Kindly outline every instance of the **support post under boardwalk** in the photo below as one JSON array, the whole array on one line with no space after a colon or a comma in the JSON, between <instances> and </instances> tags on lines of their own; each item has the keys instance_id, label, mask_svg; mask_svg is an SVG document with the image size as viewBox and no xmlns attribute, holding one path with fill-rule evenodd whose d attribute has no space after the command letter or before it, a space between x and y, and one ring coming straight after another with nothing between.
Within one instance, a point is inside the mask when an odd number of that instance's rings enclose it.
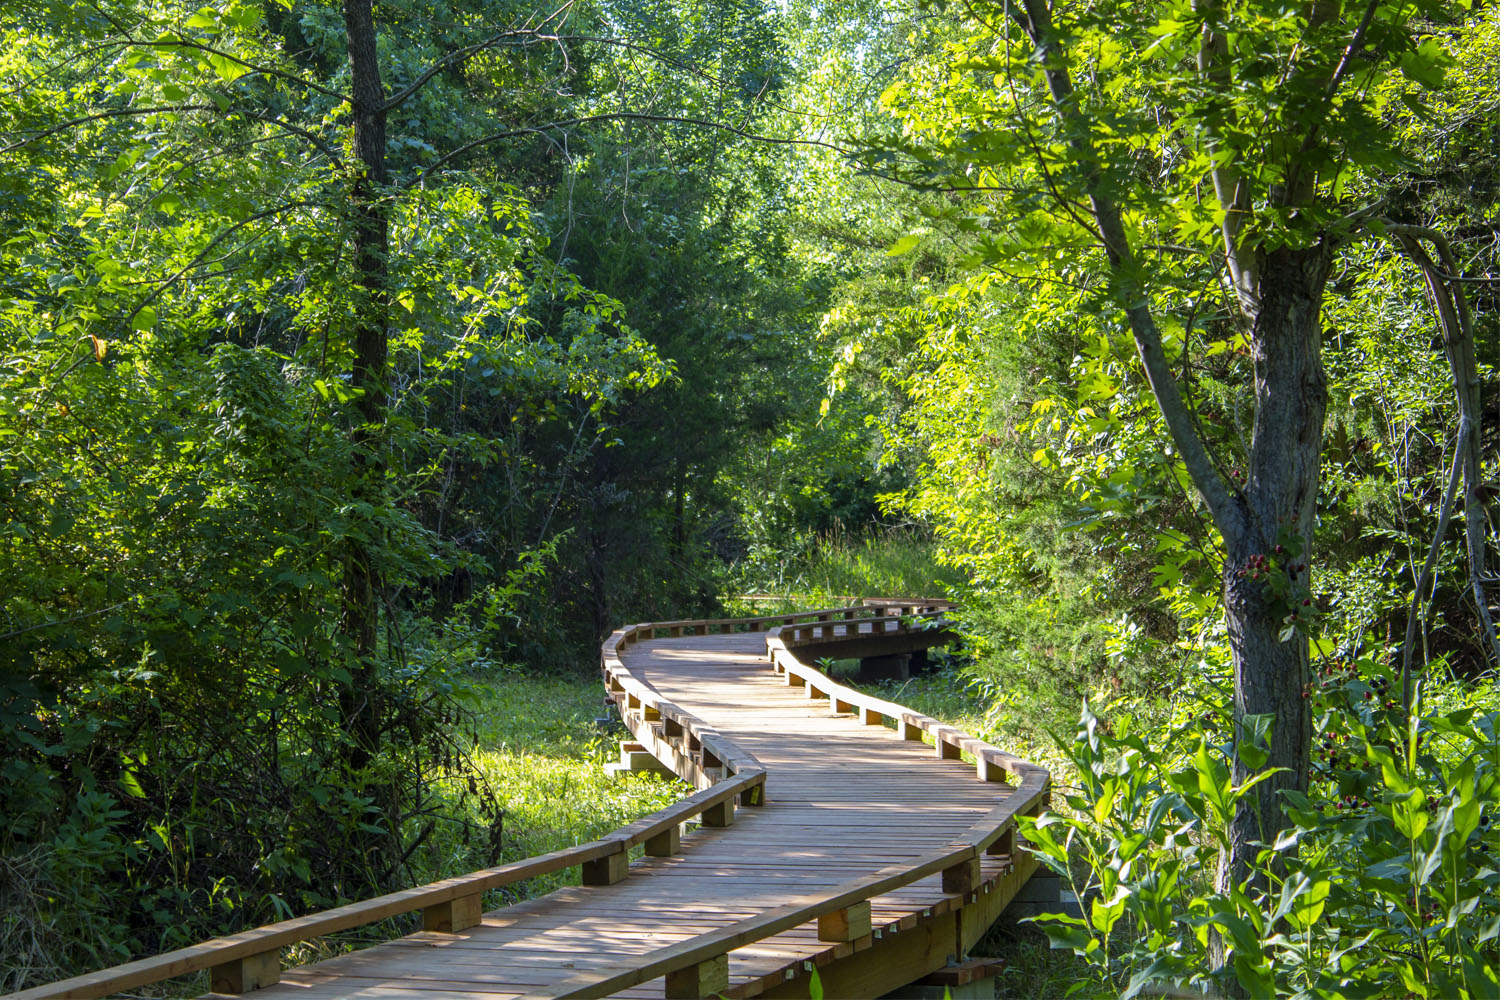
<instances>
[{"instance_id":1,"label":"support post under boardwalk","mask_svg":"<svg viewBox=\"0 0 1500 1000\"><path fill-rule=\"evenodd\" d=\"M213 992L229 994L240 994L277 984L280 980L280 949L260 953L212 967L210 971L210 987Z\"/></svg>"},{"instance_id":2,"label":"support post under boardwalk","mask_svg":"<svg viewBox=\"0 0 1500 1000\"><path fill-rule=\"evenodd\" d=\"M728 955L724 954L709 960L666 975L664 995L669 1000L696 1000L726 991L729 985L728 968Z\"/></svg>"}]
</instances>

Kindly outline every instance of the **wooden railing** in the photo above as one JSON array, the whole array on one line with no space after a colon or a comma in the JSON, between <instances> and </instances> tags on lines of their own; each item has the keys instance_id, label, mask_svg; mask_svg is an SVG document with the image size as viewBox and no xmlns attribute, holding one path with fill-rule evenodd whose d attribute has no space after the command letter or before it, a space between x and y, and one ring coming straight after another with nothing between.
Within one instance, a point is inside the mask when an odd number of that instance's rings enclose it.
<instances>
[{"instance_id":1,"label":"wooden railing","mask_svg":"<svg viewBox=\"0 0 1500 1000\"><path fill-rule=\"evenodd\" d=\"M815 648L820 640L843 638L867 622L876 635L928 627L926 621L952 605L874 602L865 605L768 618L638 625L615 632L604 646L605 679L632 733L662 761L690 780L713 780L700 752L694 752L689 726L678 716L680 730L665 721L681 711L631 676L618 656L620 650L662 632L672 636L768 627L768 659L789 685L804 686L810 699L827 699L833 712L855 714L867 725L893 724L903 739L917 741L931 736L937 759L957 759L967 752L975 761L978 780L1008 784L1012 790L979 822L949 846L826 890L799 896L773 909L635 959L627 966L590 970L524 998L600 998L663 976L668 997L702 997L727 989L728 953L816 919L820 941L847 942L871 933L870 899L941 872L943 891L972 902L982 879L980 858L987 855L1010 858L1016 849L1016 825L1021 815L1038 815L1049 801L1050 773L937 720L838 683L794 655L797 648ZM711 747L711 758L759 769L759 763L716 733L698 731L698 743ZM763 774L752 805L765 804Z\"/></svg>"},{"instance_id":2,"label":"wooden railing","mask_svg":"<svg viewBox=\"0 0 1500 1000\"><path fill-rule=\"evenodd\" d=\"M606 685L628 726L655 756L699 790L675 804L585 844L276 923L13 994L11 1000L99 997L207 969L215 992L240 993L278 982L281 948L420 910L426 930L457 931L480 923L483 893L577 865L585 885L608 885L628 876L630 849L641 845L647 855L664 856L678 852L681 824L697 816L706 827L732 824L735 805L764 805L766 773L756 758L631 674L619 657L620 650L654 637L770 630L767 642L772 665L792 683L806 686L810 697L829 698L835 711L857 711L868 725L892 720L908 740L932 734L940 757L956 757L965 750L975 756L982 781L1015 780L1014 792L951 847L815 894L799 897L770 911L642 957L628 968L583 973L539 996L596 998L663 975L676 995L705 995L718 988L730 951L817 918L824 940L849 940L869 932L869 898L942 871L944 892L972 893L979 878L979 857L1012 853L1016 816L1038 811L1047 799L1048 773L930 718L838 684L794 656L796 647L816 643L821 628L854 627L872 618L883 631L906 628L900 617L932 613L933 603L872 602L868 605L753 618L646 623L615 631L603 644L601 659Z\"/></svg>"}]
</instances>

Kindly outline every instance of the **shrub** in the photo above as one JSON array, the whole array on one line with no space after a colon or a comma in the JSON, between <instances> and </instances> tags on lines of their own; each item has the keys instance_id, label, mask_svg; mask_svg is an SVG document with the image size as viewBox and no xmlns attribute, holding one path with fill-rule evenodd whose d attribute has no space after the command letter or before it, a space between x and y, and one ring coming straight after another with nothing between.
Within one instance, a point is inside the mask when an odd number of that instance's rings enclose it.
<instances>
[{"instance_id":1,"label":"shrub","mask_svg":"<svg viewBox=\"0 0 1500 1000\"><path fill-rule=\"evenodd\" d=\"M1080 786L1064 796L1069 810L1046 813L1025 825L1026 836L1048 865L1068 877L1085 903L1081 916L1049 915L1040 920L1054 945L1082 957L1088 976L1074 990L1132 997L1165 985L1261 997L1500 997L1500 875L1492 858L1500 849L1500 833L1490 824L1500 790L1500 713L1481 706L1482 694L1433 681L1434 703L1407 711L1384 695L1392 680L1382 662L1366 657L1353 663L1324 663L1311 694L1317 711L1316 758L1309 793L1286 796L1287 828L1262 846L1255 868L1237 884L1220 889L1214 878L1236 804L1268 769L1238 787L1231 780L1231 750L1200 718L1170 731L1154 744L1127 732L1113 732L1087 709L1067 753L1080 775ZM1256 742L1238 748L1249 764L1264 763L1264 753ZM1248 727L1263 738L1274 720L1260 717ZM1083 876L1071 876L1070 859Z\"/></svg>"}]
</instances>

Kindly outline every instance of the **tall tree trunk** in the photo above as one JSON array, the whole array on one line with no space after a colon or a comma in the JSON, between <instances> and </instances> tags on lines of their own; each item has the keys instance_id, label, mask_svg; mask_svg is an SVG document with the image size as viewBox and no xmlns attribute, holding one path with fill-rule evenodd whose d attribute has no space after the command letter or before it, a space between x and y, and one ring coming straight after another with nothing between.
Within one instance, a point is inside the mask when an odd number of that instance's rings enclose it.
<instances>
[{"instance_id":1,"label":"tall tree trunk","mask_svg":"<svg viewBox=\"0 0 1500 1000\"><path fill-rule=\"evenodd\" d=\"M351 386L361 394L356 402L359 423L353 428L353 498L361 509L377 509L383 505L385 458L383 451L383 427L387 402L388 214L383 189L386 179L385 96L381 78L371 0L344 0L343 9L352 73L353 148L360 166L352 186L349 210L353 229L356 321ZM348 762L355 771L364 768L379 750L380 736L377 665L381 579L373 551L378 543L372 524L349 541L345 556L341 630L356 660L351 682L341 696L341 715L352 737Z\"/></svg>"},{"instance_id":2,"label":"tall tree trunk","mask_svg":"<svg viewBox=\"0 0 1500 1000\"><path fill-rule=\"evenodd\" d=\"M1312 721L1307 697L1310 680L1308 641L1300 630L1283 639L1285 628L1305 620L1326 403L1326 379L1321 357L1321 304L1333 253L1321 243L1309 249L1272 251L1261 260L1251 341L1256 409L1246 483L1222 529L1227 551L1224 590L1234 674L1234 717L1237 741L1248 739L1246 717L1271 716L1267 766L1281 769L1242 804L1232 822L1229 873L1237 881L1245 877L1256 854L1255 842L1272 842L1284 824L1280 792L1307 789ZM1242 754L1235 754L1234 778L1237 784L1252 777Z\"/></svg>"}]
</instances>

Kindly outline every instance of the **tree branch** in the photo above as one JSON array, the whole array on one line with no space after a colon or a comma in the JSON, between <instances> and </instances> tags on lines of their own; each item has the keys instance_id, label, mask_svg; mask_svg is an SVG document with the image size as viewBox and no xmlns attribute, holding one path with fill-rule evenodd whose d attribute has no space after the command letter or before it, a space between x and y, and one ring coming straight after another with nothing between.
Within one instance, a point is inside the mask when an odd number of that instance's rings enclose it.
<instances>
[{"instance_id":1,"label":"tree branch","mask_svg":"<svg viewBox=\"0 0 1500 1000\"><path fill-rule=\"evenodd\" d=\"M235 109L234 114L273 125L308 142L329 158L330 162L341 168L344 163L331 145L311 131L302 128L274 115Z\"/></svg>"},{"instance_id":2,"label":"tree branch","mask_svg":"<svg viewBox=\"0 0 1500 1000\"><path fill-rule=\"evenodd\" d=\"M0 154L8 153L71 128L95 121L114 118L186 111L218 110L216 106L209 104L179 104L137 108L123 108L100 112L68 120L0 148Z\"/></svg>"},{"instance_id":3,"label":"tree branch","mask_svg":"<svg viewBox=\"0 0 1500 1000\"><path fill-rule=\"evenodd\" d=\"M388 99L380 109L381 113L387 113L400 105L416 93L435 76L447 69L461 65L480 53L503 44L508 40L519 36L529 39L528 44L542 41L555 42L559 40L557 35L541 35L542 28L555 21L574 5L575 0L568 0L534 26L507 29L449 54L428 67L410 84Z\"/></svg>"},{"instance_id":4,"label":"tree branch","mask_svg":"<svg viewBox=\"0 0 1500 1000\"><path fill-rule=\"evenodd\" d=\"M1250 185L1242 175L1228 164L1219 164L1214 157L1221 145L1211 134L1206 143L1212 164L1210 174L1216 197L1224 213L1221 230L1231 282L1235 290L1242 319L1251 327L1259 310L1259 268L1254 251L1244 252L1240 246L1240 237L1251 210L1252 199ZM1226 38L1212 29L1208 22L1211 15L1218 10L1217 0L1194 0L1194 10L1204 19L1197 56L1197 68L1201 77L1216 86L1227 87L1231 81Z\"/></svg>"},{"instance_id":5,"label":"tree branch","mask_svg":"<svg viewBox=\"0 0 1500 1000\"><path fill-rule=\"evenodd\" d=\"M543 133L575 126L613 121L640 121L652 123L683 124L729 132L753 141L782 145L802 145L826 148L845 155L850 151L834 144L817 140L766 136L750 132L725 123L691 117L630 112L616 112L557 120L537 125L497 132L465 144L445 154L427 166L405 186L411 186L421 183L427 175L448 163L478 148L518 136Z\"/></svg>"},{"instance_id":6,"label":"tree branch","mask_svg":"<svg viewBox=\"0 0 1500 1000\"><path fill-rule=\"evenodd\" d=\"M1166 359L1162 339L1148 302L1129 287L1121 289L1122 302L1151 388L1182 461L1227 543L1243 528L1239 510L1194 424L1174 375ZM1134 259L1119 206L1101 190L1101 167L1090 140L1066 65L1057 44L1046 0L1024 0L1026 18L1016 18L1036 46L1034 61L1043 68L1056 115L1071 127L1068 142L1082 171L1098 230L1115 280L1133 281Z\"/></svg>"},{"instance_id":7,"label":"tree branch","mask_svg":"<svg viewBox=\"0 0 1500 1000\"><path fill-rule=\"evenodd\" d=\"M1459 267L1446 238L1440 232L1426 227L1387 223L1386 229L1423 274L1429 296L1435 310L1452 372L1459 413L1455 463L1462 459L1464 478L1464 514L1470 585L1487 657L1500 669L1500 639L1489 611L1485 587L1486 533L1487 519L1483 496L1481 391L1474 346L1473 317L1461 286L1446 280L1445 273L1456 273ZM1440 269L1419 243L1426 241L1434 246L1443 265Z\"/></svg>"},{"instance_id":8,"label":"tree branch","mask_svg":"<svg viewBox=\"0 0 1500 1000\"><path fill-rule=\"evenodd\" d=\"M415 94L435 76L448 69L461 65L480 53L499 46L518 36L526 37L529 45L547 39L530 30L513 29L498 34L458 50L435 62L417 76L414 81L386 100L380 110L385 114L398 107Z\"/></svg>"},{"instance_id":9,"label":"tree branch","mask_svg":"<svg viewBox=\"0 0 1500 1000\"><path fill-rule=\"evenodd\" d=\"M350 101L349 96L319 84L293 73L253 63L231 53L191 38L178 32L170 39L143 40L128 38L118 44L148 48L191 48L224 58L255 73L280 78L343 102Z\"/></svg>"},{"instance_id":10,"label":"tree branch","mask_svg":"<svg viewBox=\"0 0 1500 1000\"><path fill-rule=\"evenodd\" d=\"M233 224L218 234L197 254L185 265L146 296L127 316L125 321L127 326L143 310L159 298L162 294L202 261L222 241L245 226L265 218L299 207L305 206L312 203L304 200L297 200L249 216Z\"/></svg>"}]
</instances>

